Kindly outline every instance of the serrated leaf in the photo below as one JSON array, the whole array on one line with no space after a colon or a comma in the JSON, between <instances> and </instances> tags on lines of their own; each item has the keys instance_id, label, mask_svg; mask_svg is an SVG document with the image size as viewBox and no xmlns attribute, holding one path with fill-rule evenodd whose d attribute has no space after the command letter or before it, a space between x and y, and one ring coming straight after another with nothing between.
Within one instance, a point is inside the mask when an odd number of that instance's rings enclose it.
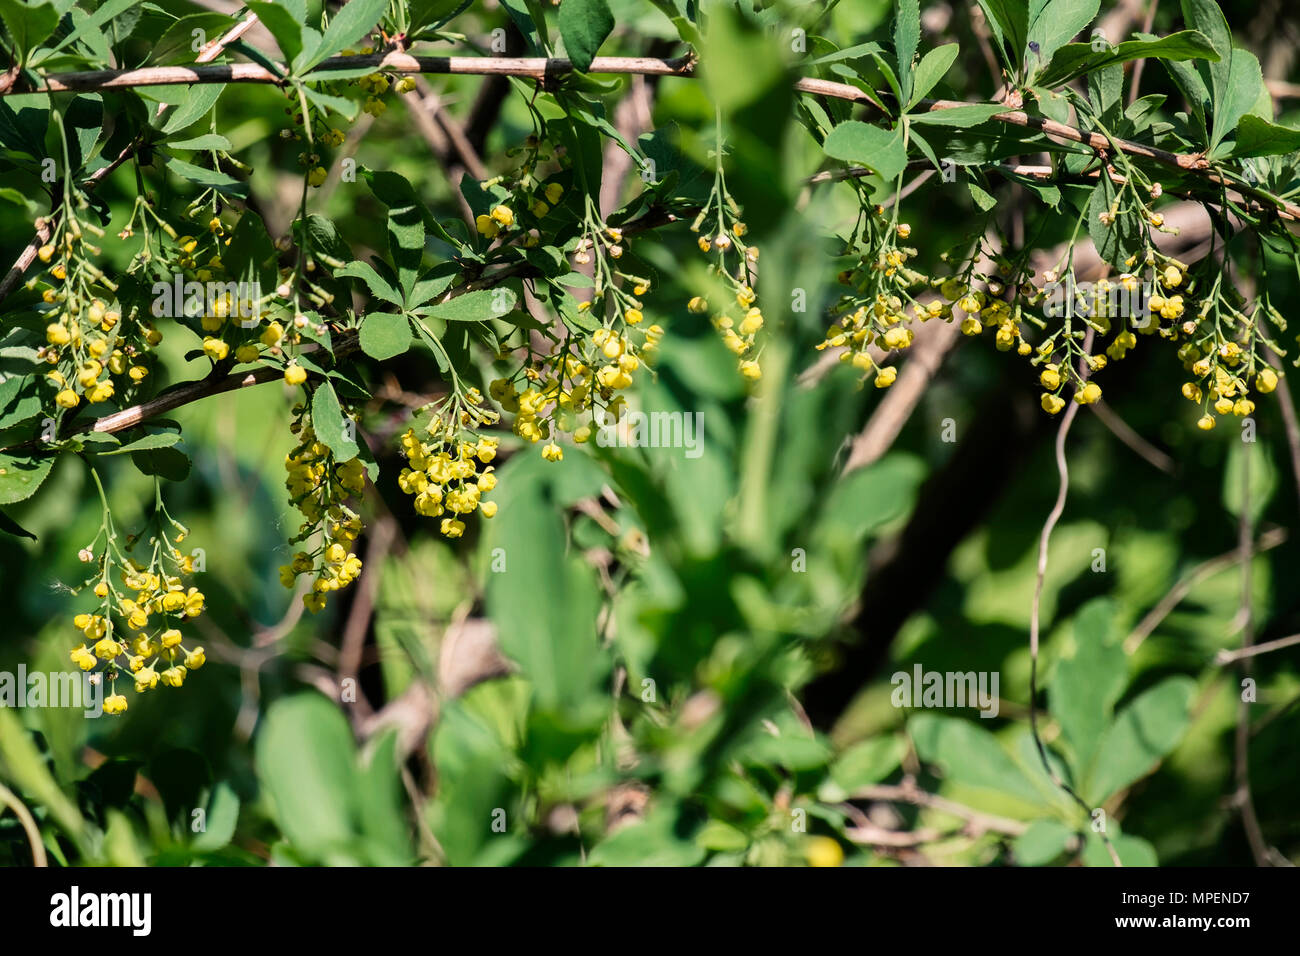
<instances>
[{"instance_id":1,"label":"serrated leaf","mask_svg":"<svg viewBox=\"0 0 1300 956\"><path fill-rule=\"evenodd\" d=\"M54 461L54 457L24 458L0 452L0 505L12 504L25 500L35 493L48 475Z\"/></svg>"},{"instance_id":2,"label":"serrated leaf","mask_svg":"<svg viewBox=\"0 0 1300 956\"><path fill-rule=\"evenodd\" d=\"M1168 61L1183 61L1197 59L1216 61L1220 58L1209 39L1197 30L1185 30L1162 38L1143 38L1125 41L1113 47L1108 45L1100 50L1095 50L1091 43L1070 43L1057 50L1047 67L1040 72L1033 82L1037 85L1050 88L1059 87L1080 76L1106 66L1139 59L1156 58Z\"/></svg>"},{"instance_id":3,"label":"serrated leaf","mask_svg":"<svg viewBox=\"0 0 1300 956\"><path fill-rule=\"evenodd\" d=\"M334 14L318 44L301 65L299 72L306 72L324 60L337 54L345 48L351 47L368 35L387 11L389 0L351 0Z\"/></svg>"},{"instance_id":4,"label":"serrated leaf","mask_svg":"<svg viewBox=\"0 0 1300 956\"><path fill-rule=\"evenodd\" d=\"M949 43L931 50L922 58L913 75L913 89L908 101L909 109L931 92L951 67L959 52L959 44Z\"/></svg>"},{"instance_id":5,"label":"serrated leaf","mask_svg":"<svg viewBox=\"0 0 1300 956\"><path fill-rule=\"evenodd\" d=\"M336 271L334 275L358 278L365 282L372 295L389 303L399 306L403 304L401 295L392 285L379 275L373 266L363 261L355 260L346 264L343 268Z\"/></svg>"},{"instance_id":6,"label":"serrated leaf","mask_svg":"<svg viewBox=\"0 0 1300 956\"><path fill-rule=\"evenodd\" d=\"M47 2L35 4L19 2L19 0L0 0L0 18L18 50L24 56L35 48L53 32L59 24L60 16L53 4Z\"/></svg>"},{"instance_id":7,"label":"serrated leaf","mask_svg":"<svg viewBox=\"0 0 1300 956\"><path fill-rule=\"evenodd\" d=\"M494 289L479 290L456 296L441 304L425 307L419 311L424 314L450 322L480 322L501 317L514 309L517 298L513 290L505 287L498 287Z\"/></svg>"}]
</instances>

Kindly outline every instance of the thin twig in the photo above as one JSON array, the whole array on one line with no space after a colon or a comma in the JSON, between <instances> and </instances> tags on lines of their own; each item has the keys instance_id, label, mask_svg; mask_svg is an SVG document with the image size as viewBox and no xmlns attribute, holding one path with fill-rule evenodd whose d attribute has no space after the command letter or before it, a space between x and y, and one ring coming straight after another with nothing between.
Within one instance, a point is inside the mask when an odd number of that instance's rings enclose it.
<instances>
[{"instance_id":1,"label":"thin twig","mask_svg":"<svg viewBox=\"0 0 1300 956\"><path fill-rule=\"evenodd\" d=\"M1248 657L1252 657L1300 644L1300 633L1260 644L1254 644L1230 651L1225 649L1218 652L1215 658L1215 663L1219 665L1226 665Z\"/></svg>"},{"instance_id":2,"label":"thin twig","mask_svg":"<svg viewBox=\"0 0 1300 956\"><path fill-rule=\"evenodd\" d=\"M22 801L8 788L0 782L0 805L7 806L15 813L26 835L31 848L34 866L43 868L48 866L45 848L37 825L30 811Z\"/></svg>"}]
</instances>

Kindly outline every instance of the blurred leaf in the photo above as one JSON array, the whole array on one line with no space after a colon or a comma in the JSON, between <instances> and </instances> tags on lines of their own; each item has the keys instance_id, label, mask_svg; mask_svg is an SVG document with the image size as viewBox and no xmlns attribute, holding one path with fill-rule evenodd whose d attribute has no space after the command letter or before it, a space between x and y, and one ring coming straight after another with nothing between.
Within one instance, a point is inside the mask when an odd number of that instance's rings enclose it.
<instances>
[{"instance_id":1,"label":"blurred leaf","mask_svg":"<svg viewBox=\"0 0 1300 956\"><path fill-rule=\"evenodd\" d=\"M1035 867L1047 865L1064 854L1074 832L1062 822L1050 819L1040 819L1034 821L1025 832L1015 839L1012 849L1019 865Z\"/></svg>"},{"instance_id":2,"label":"blurred leaf","mask_svg":"<svg viewBox=\"0 0 1300 956\"><path fill-rule=\"evenodd\" d=\"M1119 713L1099 742L1093 771L1084 790L1093 805L1099 805L1116 792L1143 777L1178 744L1186 730L1189 719L1188 711L1196 683L1187 676L1175 676L1164 680L1139 696Z\"/></svg>"}]
</instances>

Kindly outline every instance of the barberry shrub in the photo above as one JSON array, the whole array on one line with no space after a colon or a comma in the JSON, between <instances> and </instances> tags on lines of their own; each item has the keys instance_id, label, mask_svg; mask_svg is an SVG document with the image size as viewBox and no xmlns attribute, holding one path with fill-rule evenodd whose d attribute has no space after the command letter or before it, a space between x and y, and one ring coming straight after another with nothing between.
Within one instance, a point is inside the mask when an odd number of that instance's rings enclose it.
<instances>
[{"instance_id":1,"label":"barberry shrub","mask_svg":"<svg viewBox=\"0 0 1300 956\"><path fill-rule=\"evenodd\" d=\"M40 839L0 818L0 855L62 862L718 864L1283 862L1300 854L1287 820L1296 675L1284 656L1297 620L1285 526L1295 520L1300 441L1285 376L1298 348L1286 320L1300 274L1300 130L1286 121L1289 57L1267 56L1210 0L1155 6L1147 23L1093 0L949 4L384 0L251 0L225 14L181 0L0 0L0 222L10 269L0 282L0 555L14 608L0 646L8 671L72 671L109 720L97 721L0 681L0 799L39 806Z\"/></svg>"}]
</instances>

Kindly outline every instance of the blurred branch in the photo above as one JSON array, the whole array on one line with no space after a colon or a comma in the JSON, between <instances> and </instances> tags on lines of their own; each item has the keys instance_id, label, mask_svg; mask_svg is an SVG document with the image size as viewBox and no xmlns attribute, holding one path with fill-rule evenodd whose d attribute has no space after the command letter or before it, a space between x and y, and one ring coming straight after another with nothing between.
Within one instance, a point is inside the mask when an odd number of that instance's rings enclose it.
<instances>
[{"instance_id":1,"label":"blurred branch","mask_svg":"<svg viewBox=\"0 0 1300 956\"><path fill-rule=\"evenodd\" d=\"M1240 549L1235 549L1197 566L1175 585L1139 623L1124 642L1124 652L1131 656L1143 642L1173 610L1199 583L1235 565L1242 557ZM1258 554L1278 546L1288 538L1286 529L1276 528L1265 532L1256 539L1251 554Z\"/></svg>"},{"instance_id":2,"label":"blurred branch","mask_svg":"<svg viewBox=\"0 0 1300 956\"><path fill-rule=\"evenodd\" d=\"M1300 634L1298 634L1255 645L1249 645L1233 651L1225 650L1220 650L1215 658L1215 663L1219 665L1226 665L1248 657L1252 657L1300 644Z\"/></svg>"},{"instance_id":3,"label":"blurred branch","mask_svg":"<svg viewBox=\"0 0 1300 956\"><path fill-rule=\"evenodd\" d=\"M901 802L942 812L966 821L968 830L973 836L991 832L1018 837L1028 829L1028 825L1020 821L982 812L919 788L912 779L906 778L901 785L872 785L859 788L851 792L850 799L890 802Z\"/></svg>"},{"instance_id":4,"label":"blurred branch","mask_svg":"<svg viewBox=\"0 0 1300 956\"><path fill-rule=\"evenodd\" d=\"M45 848L42 841L40 832L30 811L22 801L8 788L0 782L0 806L7 806L15 813L26 835L31 848L34 866L43 868L48 866Z\"/></svg>"}]
</instances>

